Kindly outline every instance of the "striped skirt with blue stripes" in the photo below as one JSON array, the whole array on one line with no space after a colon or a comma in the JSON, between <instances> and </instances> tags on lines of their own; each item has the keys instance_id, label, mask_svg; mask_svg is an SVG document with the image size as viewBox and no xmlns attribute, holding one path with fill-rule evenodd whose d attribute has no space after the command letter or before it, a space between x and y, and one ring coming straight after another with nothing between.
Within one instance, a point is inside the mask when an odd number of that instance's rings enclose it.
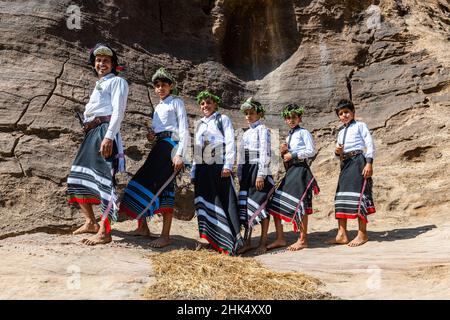
<instances>
[{"instance_id":1,"label":"striped skirt with blue stripes","mask_svg":"<svg viewBox=\"0 0 450 320\"><path fill-rule=\"evenodd\" d=\"M157 199L156 198L151 207L145 210L155 196L158 191L174 172L172 161L172 152L177 146L177 142L169 138L158 140L152 149L147 159L143 165L128 184L124 192L124 196L121 202L119 212L127 214L130 217L136 219L151 217L155 214L173 213L174 207L174 182L172 181L163 191Z\"/></svg>"}]
</instances>

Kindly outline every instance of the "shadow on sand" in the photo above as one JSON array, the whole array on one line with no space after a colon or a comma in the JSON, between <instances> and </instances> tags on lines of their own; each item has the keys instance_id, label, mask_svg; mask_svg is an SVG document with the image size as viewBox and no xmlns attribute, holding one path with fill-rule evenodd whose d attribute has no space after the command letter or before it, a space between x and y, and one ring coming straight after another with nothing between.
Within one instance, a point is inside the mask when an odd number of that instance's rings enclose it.
<instances>
[{"instance_id":1,"label":"shadow on sand","mask_svg":"<svg viewBox=\"0 0 450 320\"><path fill-rule=\"evenodd\" d=\"M130 244L145 249L156 252L168 252L174 250L184 249L195 250L198 240L178 235L172 236L172 244L163 248L153 248L149 246L150 242L158 238L154 233L150 237L134 236L127 232L117 230L113 230L111 235L121 238L113 240L118 244L123 243ZM380 242L406 240L415 238L420 235L437 228L437 225L426 225L417 227L405 228L382 231L368 231L369 238L371 242L375 241ZM323 248L332 246L325 243L328 240L336 236L337 228L327 231L312 232L308 234L309 248ZM293 243L298 239L298 233L291 232L285 232L285 236L288 246ZM286 247L268 251L266 253L274 254L286 251ZM276 236L275 231L268 234L268 244L275 240ZM348 232L349 239L353 239L357 233L356 229ZM256 246L259 242L259 236L252 236L252 244ZM254 249L242 255L244 257L255 256Z\"/></svg>"},{"instance_id":2,"label":"shadow on sand","mask_svg":"<svg viewBox=\"0 0 450 320\"><path fill-rule=\"evenodd\" d=\"M417 227L405 228L382 231L368 231L369 241L383 242L390 241L406 240L415 238L420 235L437 228L437 225L426 225ZM334 246L325 243L326 241L335 237L337 233L337 229L331 229L333 230L308 233L309 248L324 248ZM286 251L286 247L296 242L299 234L292 231L285 231L285 238L287 242L287 246L283 248L267 251L267 253L274 254L281 253ZM268 234L268 244L274 241L276 237L275 231ZM357 230L352 230L347 232L350 240L357 236ZM252 239L252 244L256 245L259 241L259 236L254 236ZM254 256L251 250L243 256Z\"/></svg>"}]
</instances>

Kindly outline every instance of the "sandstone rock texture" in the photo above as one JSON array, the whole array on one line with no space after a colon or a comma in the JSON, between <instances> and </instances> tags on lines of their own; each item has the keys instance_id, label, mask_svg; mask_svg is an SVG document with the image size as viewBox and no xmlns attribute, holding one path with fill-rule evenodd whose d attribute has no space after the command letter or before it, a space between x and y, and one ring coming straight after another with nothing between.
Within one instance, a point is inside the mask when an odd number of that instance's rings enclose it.
<instances>
[{"instance_id":1,"label":"sandstone rock texture","mask_svg":"<svg viewBox=\"0 0 450 320\"><path fill-rule=\"evenodd\" d=\"M251 94L269 107L266 123L284 135L286 131L278 114L284 103L297 102L307 106L304 124L314 135L320 152L312 168L322 186L322 196L316 203L318 221L332 219L333 199L339 165L331 156L338 125L333 108L340 98L352 98L357 108L357 117L367 123L372 130L378 149L378 157L375 163L375 196L379 219L398 223L421 217L443 219L449 207L450 108L450 3L445 0L357 0L247 0L202 0L180 1L142 0L129 1L117 0L89 1L85 0L37 1L0 1L0 110L0 238L36 231L65 232L81 222L77 208L70 208L65 201L65 183L72 161L83 135L74 112L83 110L96 80L86 62L89 50L99 41L107 42L117 49L125 69L122 75L130 83L130 92L123 130L129 174L119 177L121 189L144 161L151 147L145 138L153 107L158 101L149 83L152 72L164 65L177 77L180 94L186 103L191 125L200 114L193 98L198 91L209 87L224 99L223 112L232 116L236 129L245 127L244 119L237 110L244 99ZM177 216L181 219L192 216L192 193L185 174L180 180L180 195Z\"/></svg>"}]
</instances>

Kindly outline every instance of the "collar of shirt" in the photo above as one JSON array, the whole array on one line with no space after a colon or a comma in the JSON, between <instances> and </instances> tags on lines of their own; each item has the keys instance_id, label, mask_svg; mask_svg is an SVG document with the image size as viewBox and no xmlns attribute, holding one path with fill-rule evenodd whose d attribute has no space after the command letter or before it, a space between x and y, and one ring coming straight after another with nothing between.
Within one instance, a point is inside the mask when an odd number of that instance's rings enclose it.
<instances>
[{"instance_id":1,"label":"collar of shirt","mask_svg":"<svg viewBox=\"0 0 450 320\"><path fill-rule=\"evenodd\" d=\"M99 84L113 77L115 77L115 74L111 73L108 74L104 76L100 79L95 82L98 84Z\"/></svg>"},{"instance_id":2,"label":"collar of shirt","mask_svg":"<svg viewBox=\"0 0 450 320\"><path fill-rule=\"evenodd\" d=\"M295 127L290 130L289 131L290 136L291 135L296 131L301 128L299 127L301 126L296 125L298 126Z\"/></svg>"},{"instance_id":3,"label":"collar of shirt","mask_svg":"<svg viewBox=\"0 0 450 320\"><path fill-rule=\"evenodd\" d=\"M168 104L175 98L171 95L168 95L167 97L162 100L160 100L159 104Z\"/></svg>"},{"instance_id":4,"label":"collar of shirt","mask_svg":"<svg viewBox=\"0 0 450 320\"><path fill-rule=\"evenodd\" d=\"M344 123L343 128L350 127L351 125L356 123L356 121L357 120L353 119L347 124L345 124Z\"/></svg>"},{"instance_id":5,"label":"collar of shirt","mask_svg":"<svg viewBox=\"0 0 450 320\"><path fill-rule=\"evenodd\" d=\"M250 124L249 127L253 129L260 125L261 123L259 120L255 122Z\"/></svg>"},{"instance_id":6,"label":"collar of shirt","mask_svg":"<svg viewBox=\"0 0 450 320\"><path fill-rule=\"evenodd\" d=\"M209 123L211 120L215 119L218 113L217 111L215 112L210 116L207 118L208 117L204 117L200 120L205 123Z\"/></svg>"}]
</instances>

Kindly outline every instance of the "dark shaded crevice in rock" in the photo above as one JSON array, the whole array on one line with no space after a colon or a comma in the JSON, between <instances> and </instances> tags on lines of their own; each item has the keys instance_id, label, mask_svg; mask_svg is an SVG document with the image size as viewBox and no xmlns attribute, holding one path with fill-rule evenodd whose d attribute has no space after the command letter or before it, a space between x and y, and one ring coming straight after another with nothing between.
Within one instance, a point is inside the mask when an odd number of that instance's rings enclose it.
<instances>
[{"instance_id":1,"label":"dark shaded crevice in rock","mask_svg":"<svg viewBox=\"0 0 450 320\"><path fill-rule=\"evenodd\" d=\"M16 138L12 147L12 149L9 155L6 156L12 157L15 156L15 150L20 140L23 136L22 134L21 136L20 136Z\"/></svg>"},{"instance_id":2,"label":"dark shaded crevice in rock","mask_svg":"<svg viewBox=\"0 0 450 320\"><path fill-rule=\"evenodd\" d=\"M350 73L346 78L348 94L350 101L354 100L353 99L352 88L352 78L355 71L355 69L352 69L350 72Z\"/></svg>"},{"instance_id":3,"label":"dark shaded crevice in rock","mask_svg":"<svg viewBox=\"0 0 450 320\"><path fill-rule=\"evenodd\" d=\"M139 149L137 146L131 146L125 149L125 155L126 155L130 158L135 161L139 161L142 160L143 156L143 154Z\"/></svg>"},{"instance_id":4,"label":"dark shaded crevice in rock","mask_svg":"<svg viewBox=\"0 0 450 320\"><path fill-rule=\"evenodd\" d=\"M432 94L440 92L444 92L446 89L450 87L450 79L449 81L445 81L438 84L434 86L426 88L422 88L422 92L425 94Z\"/></svg>"},{"instance_id":5,"label":"dark shaded crevice in rock","mask_svg":"<svg viewBox=\"0 0 450 320\"><path fill-rule=\"evenodd\" d=\"M153 118L154 112L154 106L151 99L151 91L150 93L151 88L147 85L147 83L142 84L146 87L147 92L148 102L150 106L151 110L150 115L151 118ZM142 64L142 72L144 81L150 77L147 78L146 74L145 73L145 62L143 59ZM147 114L146 116L148 116Z\"/></svg>"},{"instance_id":6,"label":"dark shaded crevice in rock","mask_svg":"<svg viewBox=\"0 0 450 320\"><path fill-rule=\"evenodd\" d=\"M158 1L159 18L160 33L163 34L164 34L164 26L162 16L163 12L161 2L161 1L162 0Z\"/></svg>"},{"instance_id":7,"label":"dark shaded crevice in rock","mask_svg":"<svg viewBox=\"0 0 450 320\"><path fill-rule=\"evenodd\" d=\"M47 129L49 128L43 129L36 129L32 128L34 129L28 129L24 132L28 135L33 135L41 139L50 140L59 139L62 134L73 134L74 132L68 129Z\"/></svg>"},{"instance_id":8,"label":"dark shaded crevice in rock","mask_svg":"<svg viewBox=\"0 0 450 320\"><path fill-rule=\"evenodd\" d=\"M22 112L19 118L14 125L14 129L19 129L24 131L26 129L21 127L23 126L19 126L19 124L23 117L24 117L28 110L30 105L34 99L41 97L49 97L46 95L37 95L33 97L28 101L28 102L26 106Z\"/></svg>"},{"instance_id":9,"label":"dark shaded crevice in rock","mask_svg":"<svg viewBox=\"0 0 450 320\"><path fill-rule=\"evenodd\" d=\"M56 78L55 76L54 85L47 98L43 104L41 109L40 111L42 112L49 101L53 95L56 89L58 84L58 80L61 78L64 73L66 64L67 64L70 59L70 57L66 59L66 60L63 64L60 72Z\"/></svg>"},{"instance_id":10,"label":"dark shaded crevice in rock","mask_svg":"<svg viewBox=\"0 0 450 320\"><path fill-rule=\"evenodd\" d=\"M297 50L301 40L301 36L298 32L294 7L287 1L263 1L251 0L244 2L231 0L224 3L227 20L223 41L220 45L221 59L224 65L241 79L247 81L261 79L284 62Z\"/></svg>"},{"instance_id":11,"label":"dark shaded crevice in rock","mask_svg":"<svg viewBox=\"0 0 450 320\"><path fill-rule=\"evenodd\" d=\"M406 5L404 4L402 0L395 0L396 5L396 9L400 17L402 17L406 15L410 12L410 8Z\"/></svg>"},{"instance_id":12,"label":"dark shaded crevice in rock","mask_svg":"<svg viewBox=\"0 0 450 320\"><path fill-rule=\"evenodd\" d=\"M18 163L23 175L23 177L29 177L23 167L18 156L15 154L15 150L14 152L14 156ZM17 141L17 142L18 143L20 141ZM21 139L17 139L19 140Z\"/></svg>"},{"instance_id":13,"label":"dark shaded crevice in rock","mask_svg":"<svg viewBox=\"0 0 450 320\"><path fill-rule=\"evenodd\" d=\"M213 10L214 6L215 0L202 0L201 3L202 9L203 11L206 15L210 15L212 10Z\"/></svg>"},{"instance_id":14,"label":"dark shaded crevice in rock","mask_svg":"<svg viewBox=\"0 0 450 320\"><path fill-rule=\"evenodd\" d=\"M403 153L403 158L410 161L419 159L427 153L428 151L429 150L433 148L432 146L425 146L423 147L417 147L411 150L408 150Z\"/></svg>"}]
</instances>

